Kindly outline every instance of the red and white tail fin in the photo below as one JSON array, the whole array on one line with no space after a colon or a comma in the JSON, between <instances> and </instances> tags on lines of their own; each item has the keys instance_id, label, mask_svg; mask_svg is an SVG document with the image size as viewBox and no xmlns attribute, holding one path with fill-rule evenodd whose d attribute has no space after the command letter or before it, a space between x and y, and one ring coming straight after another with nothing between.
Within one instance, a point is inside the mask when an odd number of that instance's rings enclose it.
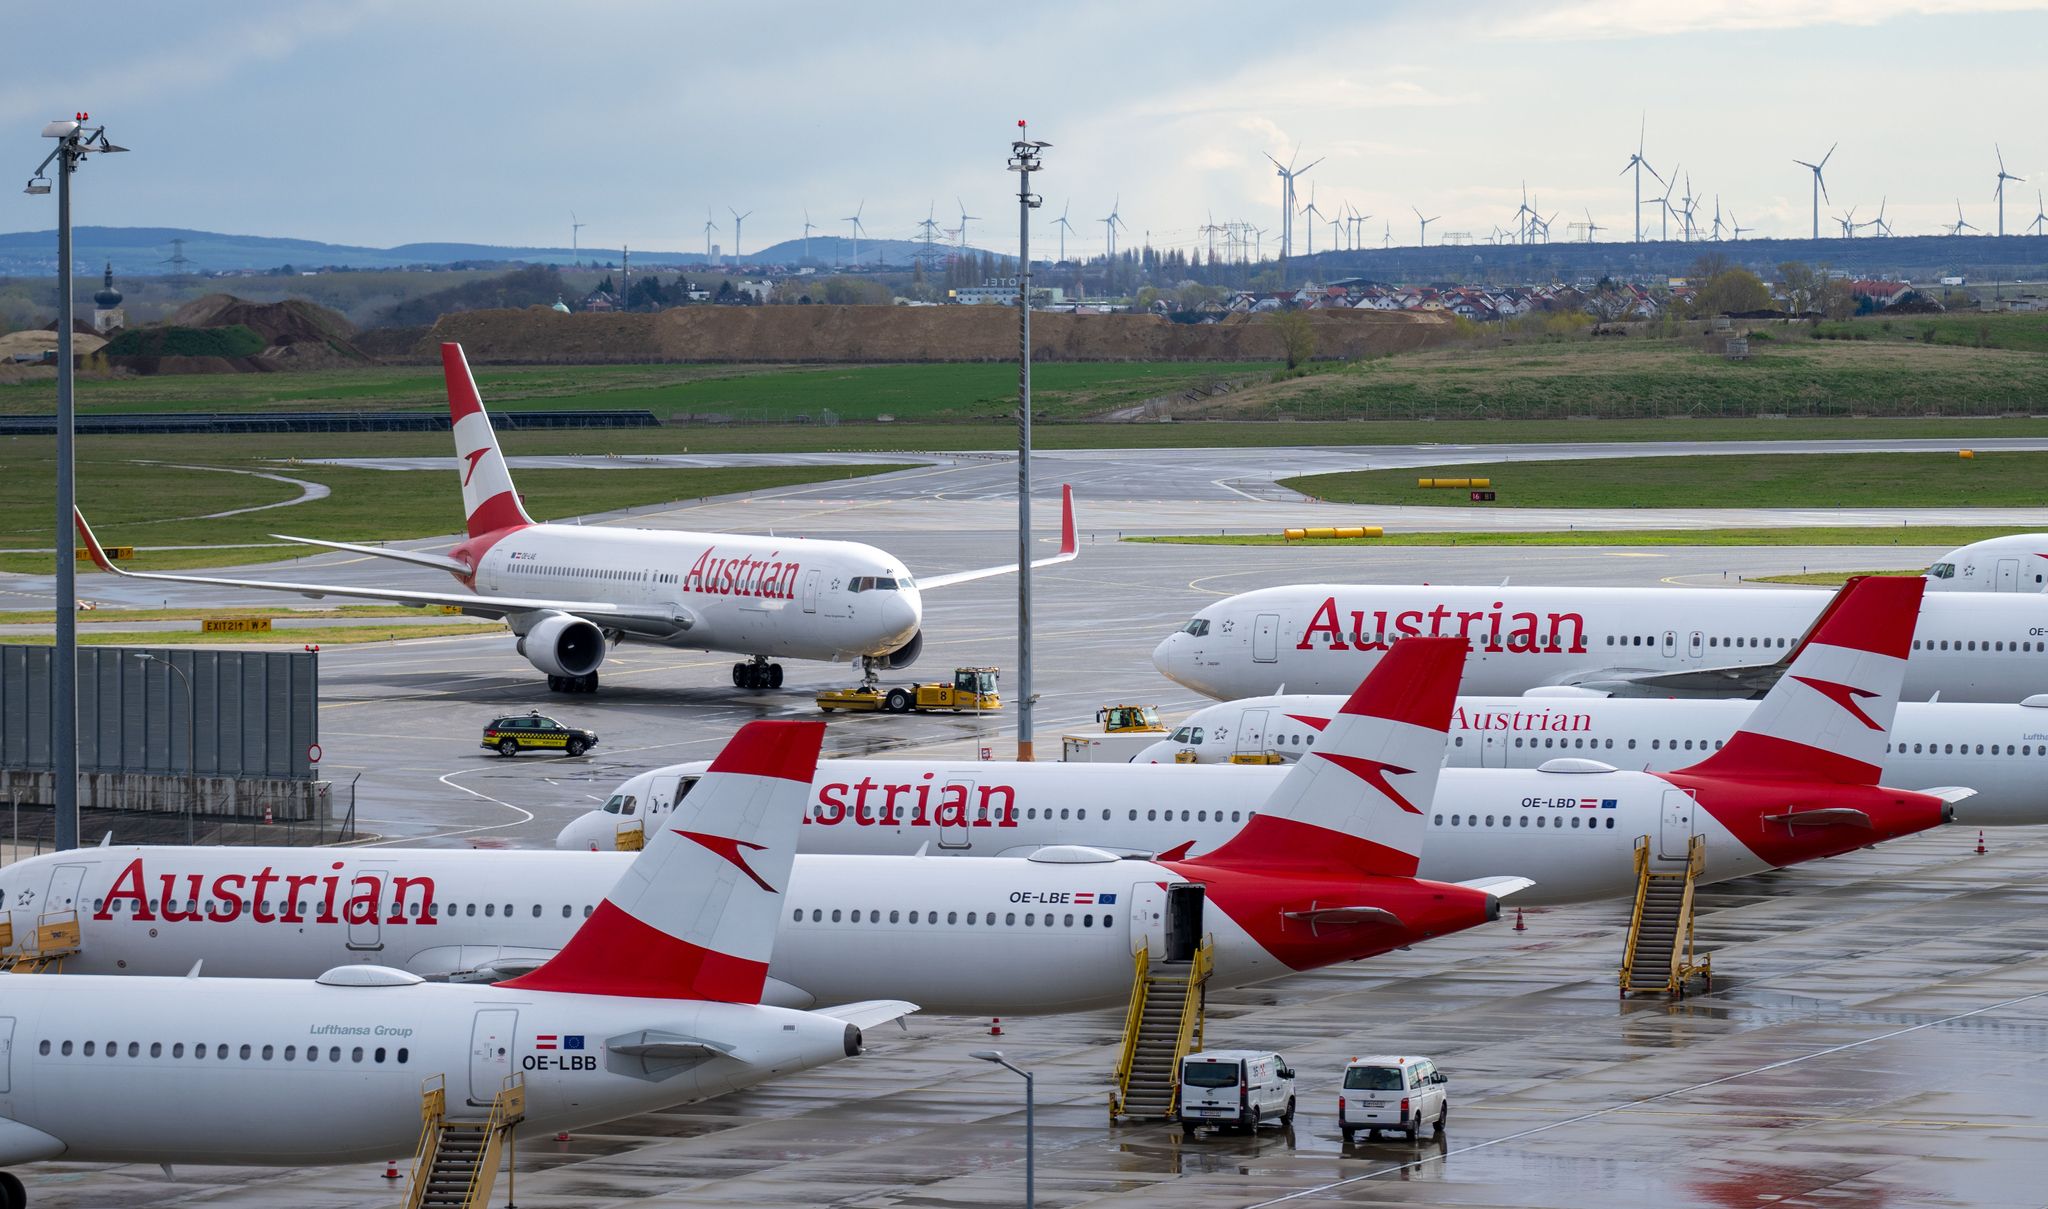
<instances>
[{"instance_id":1,"label":"red and white tail fin","mask_svg":"<svg viewBox=\"0 0 2048 1209\"><path fill-rule=\"evenodd\" d=\"M468 536L475 537L533 523L521 504L460 344L443 342L441 348L455 447L458 456Z\"/></svg>"},{"instance_id":2,"label":"red and white tail fin","mask_svg":"<svg viewBox=\"0 0 2048 1209\"><path fill-rule=\"evenodd\" d=\"M758 1004L814 774L825 725L814 721L756 721L741 727L690 794L689 809L666 816L617 884L561 951L536 970L501 985L535 991Z\"/></svg>"},{"instance_id":3,"label":"red and white tail fin","mask_svg":"<svg viewBox=\"0 0 2048 1209\"><path fill-rule=\"evenodd\" d=\"M1314 868L1408 877L1415 875L1426 823L1445 755L1447 734L1469 644L1465 638L1417 638L1395 642L1299 761L1237 835L1196 863L1217 865Z\"/></svg>"},{"instance_id":4,"label":"red and white tail fin","mask_svg":"<svg viewBox=\"0 0 2048 1209\"><path fill-rule=\"evenodd\" d=\"M1803 642L1784 673L1743 724L1721 749L1681 773L1876 785L1900 693L1926 581L1920 577L1852 577Z\"/></svg>"}]
</instances>

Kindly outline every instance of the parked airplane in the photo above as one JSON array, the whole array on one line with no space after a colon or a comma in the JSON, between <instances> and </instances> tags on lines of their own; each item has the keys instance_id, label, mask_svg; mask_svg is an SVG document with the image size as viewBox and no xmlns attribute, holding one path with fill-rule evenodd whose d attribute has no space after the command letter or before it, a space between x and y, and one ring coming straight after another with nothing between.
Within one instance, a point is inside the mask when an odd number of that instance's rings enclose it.
<instances>
[{"instance_id":1,"label":"parked airplane","mask_svg":"<svg viewBox=\"0 0 2048 1209\"><path fill-rule=\"evenodd\" d=\"M1532 768L1561 757L1585 756L1628 767L1671 770L1719 748L1758 706L1753 701L1529 696L1521 697L1461 697L1453 716L1448 767ZM1956 806L1955 822L1971 826L2048 824L2048 693L2015 704L1901 702L1881 764L1881 782L1906 787L1969 785L1977 794ZM1236 758L1273 758L1289 763L1311 749L1341 698L1329 695L1289 694L1213 704L1186 716L1170 735L1133 756L1133 763L1226 765ZM601 810L569 824L584 847L612 845L624 804L615 797ZM847 761L822 761L819 778L844 781ZM815 783L811 823L817 822Z\"/></svg>"},{"instance_id":2,"label":"parked airplane","mask_svg":"<svg viewBox=\"0 0 2048 1209\"><path fill-rule=\"evenodd\" d=\"M1578 747L1573 732L1550 731L1559 746L1523 748L1524 760L1471 760L1486 732L1465 703L1464 733L1454 733L1421 865L1422 875L1451 881L1481 869L1533 876L1539 883L1517 901L1551 903L1598 900L1632 892L1630 846L1636 837L1653 836L1677 860L1692 834L1709 836L1706 880L1717 881L1832 855L1934 826L1955 803L1977 800L1946 787L1871 815L1869 831L1850 815L1832 815L1842 826L1816 826L1817 818L1777 819L1783 800L1724 792L1698 797L1699 812L1675 799L1668 815L1660 778L1601 778L1566 798L1563 791L1613 763L1669 769L1719 752L1739 725L1768 718L1761 703L1574 700L1556 703L1509 698L1525 722L1553 708L1661 711L1679 705L1724 719L1720 735L1697 734L1696 721L1656 729L1632 751L1622 722L1595 746L1598 728ZM1152 765L929 763L918 761L834 760L821 763L799 848L807 852L903 852L917 848L958 855L1030 853L1046 845L1077 843L1123 853L1205 853L1237 832L1251 812L1243 810L1287 774L1285 768ZM652 827L692 788L697 767L681 765L632 778L599 809L573 820L556 841L559 848L611 850L621 826ZM2002 779L1997 818L2014 823L2041 817L2024 792L2025 775L2048 756L2040 732L2008 758L1958 750L1915 753L1915 787L1946 786L1996 766ZM1918 579L1846 594L1822 630L1844 643L1880 641L1908 650ZM1848 751L1866 763L1885 759L1886 739L1857 732L1847 739L1823 734L1804 740L1817 749ZM1898 681L1883 667L1865 687L1883 699L1860 699L1866 717L1890 721ZM1794 676L1825 677L1834 655L1814 648L1813 639L1794 655ZM1833 800L1826 782L1773 788L1773 793L1808 792L1807 802ZM2023 707L1942 706L1965 719L1983 712L2009 718ZM1813 691L1795 678L1771 690L1780 699ZM1601 813L1582 816L1551 814L1563 800ZM1304 728L1302 752L1321 749L1321 732ZM1816 775L1794 763L1792 781L1807 783ZM1930 743L1914 732L1918 746L1960 749L1963 743ZM1610 786L1625 783L1635 790L1610 797Z\"/></svg>"},{"instance_id":3,"label":"parked airplane","mask_svg":"<svg viewBox=\"0 0 2048 1209\"><path fill-rule=\"evenodd\" d=\"M1206 936L1214 942L1212 986L1235 986L1370 955L1497 919L1500 896L1526 886L1526 879L1479 876L1465 886L1414 878L1465 643L1449 639L1409 643L1373 671L1333 721L1315 759L1293 766L1236 835L1199 860L1126 860L1092 847L1050 846L1025 859L945 860L920 857L798 856L777 933L767 1000L799 1007L838 1000L844 987L885 987L934 1011L1015 1015L1117 1006L1128 1000L1135 952L1189 957ZM543 851L145 847L74 850L0 868L0 895L16 916L75 909L83 919L83 945L67 971L180 972L203 957L210 973L288 977L338 959L376 962L425 975L496 979L550 960L627 858ZM660 829L662 837L699 830L701 785ZM647 966L645 953L624 946L608 955L619 971ZM752 855L718 849L737 865Z\"/></svg>"},{"instance_id":4,"label":"parked airplane","mask_svg":"<svg viewBox=\"0 0 2048 1209\"><path fill-rule=\"evenodd\" d=\"M465 589L457 592L244 580L184 574L124 571L107 558L81 513L74 518L87 551L102 570L123 577L297 593L315 599L330 595L459 608L468 615L503 619L518 638L517 651L547 676L552 691L591 692L610 646L622 641L743 654L731 673L736 688L780 688L784 671L775 658L860 662L864 683L873 684L880 670L908 667L923 647L921 591L1014 572L1015 563L913 580L901 560L873 546L856 542L534 522L525 512L459 344L441 346L467 521L466 538L446 555L281 535L280 539L446 571ZM1077 557L1071 487L1064 489L1060 552L1030 564L1040 568Z\"/></svg>"},{"instance_id":5,"label":"parked airplane","mask_svg":"<svg viewBox=\"0 0 2048 1209\"><path fill-rule=\"evenodd\" d=\"M1951 552L1932 564L1926 573L1930 592L1983 591L2017 593L2041 593L2048 590L2048 534L2033 533L2011 535L1973 543Z\"/></svg>"},{"instance_id":6,"label":"parked airplane","mask_svg":"<svg viewBox=\"0 0 2048 1209\"><path fill-rule=\"evenodd\" d=\"M20 977L9 980L0 1035L0 1164L48 1160L295 1165L367 1160L408 1152L417 1142L422 1081L445 1074L451 1104L487 1105L512 1076L524 1077L526 1130L540 1132L582 1128L642 1111L709 1097L859 1053L860 1030L916 1010L905 1002L857 1003L827 1014L759 1005L807 782L812 776L823 727L811 722L755 722L739 731L705 777L689 829L663 829L610 890L593 888L594 908L560 930L561 948L522 977L495 987L433 984L387 966L345 964L305 983L186 977ZM268 879L259 878L244 913L242 879L229 874L206 890L211 912L258 920L270 944L308 954L324 948L270 910ZM275 906L356 918L360 876L346 901L331 878L289 879ZM0 1175L0 1208L27 1203L20 1180ZM75 896L85 869L60 863L53 882ZM353 963L374 955L335 946L333 954ZM167 932L177 904L156 898ZM226 958L231 941L193 949ZM97 944L102 925L88 920L84 932Z\"/></svg>"},{"instance_id":7,"label":"parked airplane","mask_svg":"<svg viewBox=\"0 0 2048 1209\"><path fill-rule=\"evenodd\" d=\"M1284 692L1337 693L1392 645L1409 636L1447 634L1471 638L1476 649L1464 683L1474 695L1513 695L1544 687L1568 686L1620 696L1754 696L1770 685L1834 594L1808 590L1300 585L1254 590L1206 607L1154 649L1154 665L1171 679L1221 701ZM2048 602L2035 595L1933 594L1922 604L1903 691L1915 700L2015 702L2048 687Z\"/></svg>"}]
</instances>

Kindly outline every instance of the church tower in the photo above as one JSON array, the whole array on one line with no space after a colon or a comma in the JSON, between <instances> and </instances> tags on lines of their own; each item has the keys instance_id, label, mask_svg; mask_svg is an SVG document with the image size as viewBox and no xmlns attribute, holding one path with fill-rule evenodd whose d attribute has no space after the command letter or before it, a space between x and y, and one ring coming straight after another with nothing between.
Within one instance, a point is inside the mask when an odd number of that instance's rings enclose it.
<instances>
[{"instance_id":1,"label":"church tower","mask_svg":"<svg viewBox=\"0 0 2048 1209\"><path fill-rule=\"evenodd\" d=\"M102 335L125 326L125 315L121 308L124 295L114 286L110 260L106 265L102 289L93 296L94 303L93 322L95 331Z\"/></svg>"}]
</instances>

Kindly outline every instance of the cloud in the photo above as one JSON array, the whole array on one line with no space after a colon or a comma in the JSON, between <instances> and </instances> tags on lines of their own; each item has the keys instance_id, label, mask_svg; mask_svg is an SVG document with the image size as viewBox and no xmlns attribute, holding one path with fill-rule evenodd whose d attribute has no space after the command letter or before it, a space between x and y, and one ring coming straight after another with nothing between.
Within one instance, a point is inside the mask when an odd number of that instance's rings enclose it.
<instances>
[{"instance_id":1,"label":"cloud","mask_svg":"<svg viewBox=\"0 0 2048 1209\"><path fill-rule=\"evenodd\" d=\"M1829 25L1873 26L1902 17L2048 12L2048 0L1889 0L1879 5L1863 0L1721 0L1719 4L1695 6L1659 3L1614 3L1610 0L1572 0L1486 27L1493 36L1504 39L1589 40L1671 36L1694 33L1786 30Z\"/></svg>"}]
</instances>

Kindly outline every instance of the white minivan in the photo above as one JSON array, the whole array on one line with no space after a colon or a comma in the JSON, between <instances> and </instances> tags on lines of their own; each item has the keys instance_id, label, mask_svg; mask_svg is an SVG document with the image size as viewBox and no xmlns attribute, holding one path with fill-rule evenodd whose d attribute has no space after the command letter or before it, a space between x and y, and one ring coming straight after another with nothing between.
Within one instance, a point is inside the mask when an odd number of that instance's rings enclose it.
<instances>
[{"instance_id":1,"label":"white minivan","mask_svg":"<svg viewBox=\"0 0 2048 1209\"><path fill-rule=\"evenodd\" d=\"M1184 1136L1192 1136L1201 1125L1239 1125L1249 1129L1268 1119L1291 1123L1295 1112L1294 1073L1281 1055L1272 1052L1243 1050L1212 1050L1185 1056L1181 1065L1180 1118Z\"/></svg>"},{"instance_id":2,"label":"white minivan","mask_svg":"<svg viewBox=\"0 0 2048 1209\"><path fill-rule=\"evenodd\" d=\"M1360 1129L1375 1137L1383 1130L1403 1132L1411 1140L1418 1136L1426 1121L1439 1134L1447 1127L1449 1104L1445 1075L1436 1069L1431 1058L1415 1056L1372 1056L1352 1059L1345 1069L1338 1105L1339 1124L1345 1143L1351 1143Z\"/></svg>"}]
</instances>

